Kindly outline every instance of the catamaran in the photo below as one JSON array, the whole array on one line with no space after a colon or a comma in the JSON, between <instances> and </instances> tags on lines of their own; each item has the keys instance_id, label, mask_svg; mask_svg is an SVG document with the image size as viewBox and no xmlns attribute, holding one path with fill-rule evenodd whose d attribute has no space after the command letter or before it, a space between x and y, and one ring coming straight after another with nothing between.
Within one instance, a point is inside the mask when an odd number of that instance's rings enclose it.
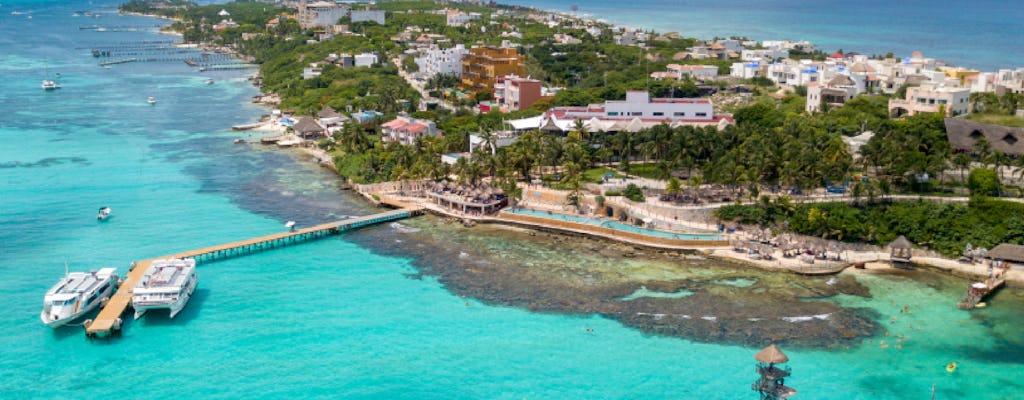
<instances>
[{"instance_id":1,"label":"catamaran","mask_svg":"<svg viewBox=\"0 0 1024 400\"><path fill-rule=\"evenodd\" d=\"M44 301L44 307L40 315L42 322L48 326L55 328L62 326L94 309L99 305L106 302L115 289L118 278L116 274L116 268L103 268L96 271L66 273L62 279L45 294Z\"/></svg>"},{"instance_id":2,"label":"catamaran","mask_svg":"<svg viewBox=\"0 0 1024 400\"><path fill-rule=\"evenodd\" d=\"M188 302L196 287L197 283L196 264L194 259L159 259L153 261L148 269L133 289L132 305L135 310L134 318L137 319L151 309L169 309L171 319L180 312Z\"/></svg>"}]
</instances>

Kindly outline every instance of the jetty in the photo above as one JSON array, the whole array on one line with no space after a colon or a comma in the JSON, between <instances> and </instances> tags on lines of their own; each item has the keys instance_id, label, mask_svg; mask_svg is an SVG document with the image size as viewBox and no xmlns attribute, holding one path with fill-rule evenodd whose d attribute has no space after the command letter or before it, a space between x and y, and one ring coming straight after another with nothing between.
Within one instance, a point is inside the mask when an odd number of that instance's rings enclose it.
<instances>
[{"instance_id":1,"label":"jetty","mask_svg":"<svg viewBox=\"0 0 1024 400\"><path fill-rule=\"evenodd\" d=\"M1006 277L1009 267L1004 265L998 268L994 268L989 277L982 281L973 283L968 286L967 292L961 301L957 305L958 309L970 310L979 307L980 303L988 296L1005 284Z\"/></svg>"},{"instance_id":2,"label":"jetty","mask_svg":"<svg viewBox=\"0 0 1024 400\"><path fill-rule=\"evenodd\" d=\"M130 305L133 289L154 260L173 258L193 258L197 263L240 256L271 249L305 242L376 224L407 218L421 213L422 209L414 205L399 202L402 208L372 215L345 219L296 230L268 235L184 252L135 262L114 295L108 300L94 320L84 322L87 337L104 337L120 332L123 327L122 317Z\"/></svg>"}]
</instances>

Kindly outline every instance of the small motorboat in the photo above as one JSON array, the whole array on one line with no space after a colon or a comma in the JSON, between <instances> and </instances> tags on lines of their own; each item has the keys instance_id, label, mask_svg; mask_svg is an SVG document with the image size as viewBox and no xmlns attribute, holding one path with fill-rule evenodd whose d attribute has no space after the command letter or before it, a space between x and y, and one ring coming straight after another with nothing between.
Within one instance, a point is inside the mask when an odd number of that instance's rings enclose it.
<instances>
[{"instance_id":1,"label":"small motorboat","mask_svg":"<svg viewBox=\"0 0 1024 400\"><path fill-rule=\"evenodd\" d=\"M100 220L105 220L110 216L111 212L111 208L109 207L102 207L98 209L97 219Z\"/></svg>"},{"instance_id":2,"label":"small motorboat","mask_svg":"<svg viewBox=\"0 0 1024 400\"><path fill-rule=\"evenodd\" d=\"M148 97L147 102L152 105L154 105L156 104L156 100L155 97Z\"/></svg>"},{"instance_id":3,"label":"small motorboat","mask_svg":"<svg viewBox=\"0 0 1024 400\"><path fill-rule=\"evenodd\" d=\"M296 222L294 221L288 221L285 225L285 227L289 229L290 231L294 231L295 229Z\"/></svg>"},{"instance_id":4,"label":"small motorboat","mask_svg":"<svg viewBox=\"0 0 1024 400\"><path fill-rule=\"evenodd\" d=\"M62 86L53 80L46 79L42 81L41 85L42 89L47 90L53 90L58 89Z\"/></svg>"},{"instance_id":5,"label":"small motorboat","mask_svg":"<svg viewBox=\"0 0 1024 400\"><path fill-rule=\"evenodd\" d=\"M208 79L204 82L206 83L204 84L211 85L215 83L213 79Z\"/></svg>"}]
</instances>

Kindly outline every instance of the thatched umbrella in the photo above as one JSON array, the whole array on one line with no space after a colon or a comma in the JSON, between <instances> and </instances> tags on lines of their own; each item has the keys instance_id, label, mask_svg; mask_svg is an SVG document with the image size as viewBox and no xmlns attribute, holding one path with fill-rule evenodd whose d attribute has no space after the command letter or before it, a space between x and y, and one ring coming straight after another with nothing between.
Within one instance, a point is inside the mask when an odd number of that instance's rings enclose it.
<instances>
[{"instance_id":1,"label":"thatched umbrella","mask_svg":"<svg viewBox=\"0 0 1024 400\"><path fill-rule=\"evenodd\" d=\"M757 361L768 364L780 364L788 362L788 357L779 349L773 344L772 344L757 353L754 357Z\"/></svg>"}]
</instances>

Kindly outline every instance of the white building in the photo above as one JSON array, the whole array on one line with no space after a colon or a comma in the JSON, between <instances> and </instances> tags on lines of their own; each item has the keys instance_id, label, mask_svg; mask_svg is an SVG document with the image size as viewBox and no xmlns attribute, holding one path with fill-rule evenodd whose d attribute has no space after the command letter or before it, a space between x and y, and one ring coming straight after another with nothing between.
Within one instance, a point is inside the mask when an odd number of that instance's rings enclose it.
<instances>
[{"instance_id":1,"label":"white building","mask_svg":"<svg viewBox=\"0 0 1024 400\"><path fill-rule=\"evenodd\" d=\"M631 117L677 119L698 119L711 120L714 116L712 102L707 99L675 99L669 98L651 99L648 92L644 91L633 90L626 93L626 99L621 101L606 101L603 108L603 117Z\"/></svg>"},{"instance_id":2,"label":"white building","mask_svg":"<svg viewBox=\"0 0 1024 400\"><path fill-rule=\"evenodd\" d=\"M430 49L425 51L421 57L415 59L416 64L419 66L419 74L428 78L443 74L461 76L462 72L462 58L469 52L463 45L459 44L452 48L446 49Z\"/></svg>"},{"instance_id":3,"label":"white building","mask_svg":"<svg viewBox=\"0 0 1024 400\"><path fill-rule=\"evenodd\" d=\"M316 63L311 63L310 66L303 69L302 78L305 79L311 79L320 76L322 73L322 68Z\"/></svg>"},{"instance_id":4,"label":"white building","mask_svg":"<svg viewBox=\"0 0 1024 400\"><path fill-rule=\"evenodd\" d=\"M781 59L785 59L789 57L789 50L780 48L767 48L769 49L743 50L741 52L741 60L750 62L751 61L757 61L770 62Z\"/></svg>"},{"instance_id":5,"label":"white building","mask_svg":"<svg viewBox=\"0 0 1024 400\"><path fill-rule=\"evenodd\" d=\"M950 87L927 83L917 87L907 88L905 99L893 99L889 101L889 114L896 117L907 115L914 115L920 113L934 113L942 111L948 116L955 116L968 113L969 109L969 98L970 92L968 88Z\"/></svg>"},{"instance_id":6,"label":"white building","mask_svg":"<svg viewBox=\"0 0 1024 400\"><path fill-rule=\"evenodd\" d=\"M667 66L668 72L675 74L676 79L681 79L684 77L690 77L696 79L711 79L718 76L718 67L713 65L690 65L670 64Z\"/></svg>"},{"instance_id":7,"label":"white building","mask_svg":"<svg viewBox=\"0 0 1024 400\"><path fill-rule=\"evenodd\" d=\"M303 1L298 4L297 20L299 24L303 29L307 29L318 26L325 27L337 24L340 19L348 16L349 8L332 2L321 1L310 3Z\"/></svg>"},{"instance_id":8,"label":"white building","mask_svg":"<svg viewBox=\"0 0 1024 400\"><path fill-rule=\"evenodd\" d=\"M446 25L448 26L459 27L464 26L469 23L471 19L470 15L464 12L457 10L446 10Z\"/></svg>"},{"instance_id":9,"label":"white building","mask_svg":"<svg viewBox=\"0 0 1024 400\"><path fill-rule=\"evenodd\" d=\"M838 74L824 84L812 83L807 86L807 93L805 110L810 113L818 112L823 110L823 106L827 104L830 107L840 107L857 96L860 92L857 82L850 75Z\"/></svg>"},{"instance_id":10,"label":"white building","mask_svg":"<svg viewBox=\"0 0 1024 400\"><path fill-rule=\"evenodd\" d=\"M385 25L385 11L381 10L351 10L350 15L350 19L352 23L360 22L365 21L370 21L375 22L380 25Z\"/></svg>"},{"instance_id":11,"label":"white building","mask_svg":"<svg viewBox=\"0 0 1024 400\"><path fill-rule=\"evenodd\" d=\"M761 63L755 61L753 62L747 62L733 63L730 68L730 76L732 77L744 79L750 79L756 77L760 77L764 75L764 72Z\"/></svg>"},{"instance_id":12,"label":"white building","mask_svg":"<svg viewBox=\"0 0 1024 400\"><path fill-rule=\"evenodd\" d=\"M378 63L378 55L371 53L362 53L354 56L354 67L371 67Z\"/></svg>"}]
</instances>

